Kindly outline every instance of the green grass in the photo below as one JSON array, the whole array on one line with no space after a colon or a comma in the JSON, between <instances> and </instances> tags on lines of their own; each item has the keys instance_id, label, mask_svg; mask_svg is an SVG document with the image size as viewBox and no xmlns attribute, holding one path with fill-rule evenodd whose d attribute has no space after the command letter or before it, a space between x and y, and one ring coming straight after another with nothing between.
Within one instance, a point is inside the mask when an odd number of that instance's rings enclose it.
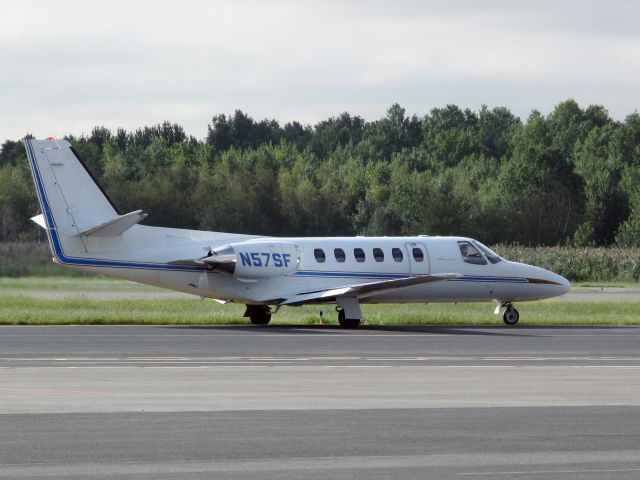
<instances>
[{"instance_id":1,"label":"green grass","mask_svg":"<svg viewBox=\"0 0 640 480\"><path fill-rule=\"evenodd\" d=\"M571 302L553 301L551 302L523 302L516 305L520 315L520 324L525 325L640 325L640 302L629 301L607 302ZM364 306L363 310L368 324L453 325L503 325L501 316L492 314L496 304L484 303L465 303L463 304L448 304Z\"/></svg>"},{"instance_id":2,"label":"green grass","mask_svg":"<svg viewBox=\"0 0 640 480\"><path fill-rule=\"evenodd\" d=\"M196 298L129 299L57 298L39 298L20 294L29 290L95 292L152 292L165 290L131 282L100 277L32 277L12 278L0 277L0 324L247 324L248 320L243 318L244 306L235 304L221 305L209 300L200 301ZM517 304L523 325L636 325L640 324L640 301L597 302L572 302L552 301ZM431 325L502 325L501 317L492 314L494 305L488 302L471 304L436 304L364 305L365 324L373 325L392 324ZM273 325L290 325L318 324L320 308L325 312L325 323L336 323L334 306L284 307L272 320ZM574 292L597 287L638 287L638 283L616 282L586 282L575 285Z\"/></svg>"},{"instance_id":3,"label":"green grass","mask_svg":"<svg viewBox=\"0 0 640 480\"><path fill-rule=\"evenodd\" d=\"M599 282L593 281L585 281L583 282L574 282L571 284L572 290L585 289L612 288L640 288L640 282L608 281Z\"/></svg>"},{"instance_id":4,"label":"green grass","mask_svg":"<svg viewBox=\"0 0 640 480\"><path fill-rule=\"evenodd\" d=\"M128 281L96 276L90 277L76 277L52 276L50 277L31 276L27 277L0 277L0 290L40 290L63 291L143 291L163 291L163 289Z\"/></svg>"},{"instance_id":5,"label":"green grass","mask_svg":"<svg viewBox=\"0 0 640 480\"><path fill-rule=\"evenodd\" d=\"M47 276L84 277L92 275L77 269L69 268L58 265L52 262L52 255L48 244L39 242L0 242L0 276L9 276L13 277L24 276Z\"/></svg>"},{"instance_id":6,"label":"green grass","mask_svg":"<svg viewBox=\"0 0 640 480\"><path fill-rule=\"evenodd\" d=\"M72 298L54 299L45 299L16 295L0 296L0 324L10 325L55 324L248 324L248 320L243 318L244 306L235 304L221 305L211 301L200 301L196 299L137 299L133 300ZM640 302L559 302L518 303L522 325L640 325ZM365 324L373 325L392 324L427 325L502 325L501 317L492 314L494 306L489 303L475 304L441 304L363 305ZM321 307L325 313L325 323L336 323L334 306L306 306L298 308L284 307L271 321L276 325L300 325L317 324Z\"/></svg>"}]
</instances>

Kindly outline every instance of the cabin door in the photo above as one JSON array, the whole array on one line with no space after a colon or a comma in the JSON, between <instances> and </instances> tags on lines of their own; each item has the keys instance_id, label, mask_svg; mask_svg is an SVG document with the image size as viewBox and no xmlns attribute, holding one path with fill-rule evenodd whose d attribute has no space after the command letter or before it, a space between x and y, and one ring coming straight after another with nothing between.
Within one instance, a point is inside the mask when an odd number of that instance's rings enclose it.
<instances>
[{"instance_id":1,"label":"cabin door","mask_svg":"<svg viewBox=\"0 0 640 480\"><path fill-rule=\"evenodd\" d=\"M430 274L430 265L428 252L424 244L412 242L412 243L405 243L406 252L409 260L410 270L411 274Z\"/></svg>"}]
</instances>

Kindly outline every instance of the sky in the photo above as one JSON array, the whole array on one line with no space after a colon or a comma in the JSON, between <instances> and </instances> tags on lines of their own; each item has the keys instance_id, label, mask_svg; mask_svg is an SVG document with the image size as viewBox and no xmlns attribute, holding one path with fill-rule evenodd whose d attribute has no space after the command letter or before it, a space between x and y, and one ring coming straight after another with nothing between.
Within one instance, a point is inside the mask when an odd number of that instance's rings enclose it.
<instances>
[{"instance_id":1,"label":"sky","mask_svg":"<svg viewBox=\"0 0 640 480\"><path fill-rule=\"evenodd\" d=\"M640 108L640 2L615 0L601 1L487 1L337 0L299 1L112 0L108 2L87 0L3 0L0 18L0 139L19 139L29 132L39 137L89 134L93 126L133 129L167 120L182 125L187 133L203 139L213 115L242 110L257 120L274 118L283 124L294 120L311 124L346 111L372 121L383 117L391 104L400 103L409 114L425 115L433 108L452 103L464 108L504 106L525 120L534 108L547 115L561 101L573 98L583 107L600 103L619 121Z\"/></svg>"}]
</instances>

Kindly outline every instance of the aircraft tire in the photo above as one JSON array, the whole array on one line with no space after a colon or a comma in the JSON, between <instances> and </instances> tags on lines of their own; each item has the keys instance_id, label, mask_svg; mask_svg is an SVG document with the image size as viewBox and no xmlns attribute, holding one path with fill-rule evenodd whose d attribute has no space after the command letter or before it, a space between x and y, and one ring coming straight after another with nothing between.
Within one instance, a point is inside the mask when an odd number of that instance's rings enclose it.
<instances>
[{"instance_id":1,"label":"aircraft tire","mask_svg":"<svg viewBox=\"0 0 640 480\"><path fill-rule=\"evenodd\" d=\"M257 325L266 325L270 322L271 316L270 314L262 314L264 315L250 317L250 320L252 324Z\"/></svg>"},{"instance_id":2,"label":"aircraft tire","mask_svg":"<svg viewBox=\"0 0 640 480\"><path fill-rule=\"evenodd\" d=\"M266 325L270 322L271 318L271 314L269 308L269 307L254 307L249 310L249 317L252 324L257 325Z\"/></svg>"},{"instance_id":3,"label":"aircraft tire","mask_svg":"<svg viewBox=\"0 0 640 480\"><path fill-rule=\"evenodd\" d=\"M347 329L354 329L358 327L360 323L360 319L348 319L345 317L345 313L343 309L340 309L338 315L338 321L341 327Z\"/></svg>"},{"instance_id":4,"label":"aircraft tire","mask_svg":"<svg viewBox=\"0 0 640 480\"><path fill-rule=\"evenodd\" d=\"M519 313L516 309L512 307L508 307L505 311L503 315L503 320L506 325L513 326L517 324L519 319Z\"/></svg>"}]
</instances>

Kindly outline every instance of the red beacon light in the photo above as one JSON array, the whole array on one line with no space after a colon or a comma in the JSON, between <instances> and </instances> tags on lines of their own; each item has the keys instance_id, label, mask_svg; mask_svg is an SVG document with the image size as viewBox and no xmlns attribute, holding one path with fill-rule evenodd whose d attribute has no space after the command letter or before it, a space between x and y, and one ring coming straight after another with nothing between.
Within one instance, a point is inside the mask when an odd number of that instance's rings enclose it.
<instances>
[{"instance_id":1,"label":"red beacon light","mask_svg":"<svg viewBox=\"0 0 640 480\"><path fill-rule=\"evenodd\" d=\"M51 136L49 137L47 137L46 140L56 140L55 137Z\"/></svg>"}]
</instances>

